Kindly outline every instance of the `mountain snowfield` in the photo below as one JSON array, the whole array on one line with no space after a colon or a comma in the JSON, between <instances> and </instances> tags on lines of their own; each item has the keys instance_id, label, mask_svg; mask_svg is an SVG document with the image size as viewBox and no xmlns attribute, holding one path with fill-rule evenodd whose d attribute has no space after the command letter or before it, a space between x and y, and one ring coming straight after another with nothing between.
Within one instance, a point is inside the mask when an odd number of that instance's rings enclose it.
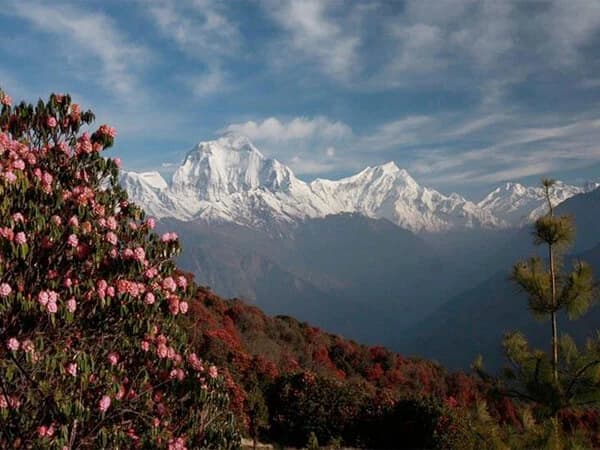
<instances>
[{"instance_id":1,"label":"mountain snowfield","mask_svg":"<svg viewBox=\"0 0 600 450\"><path fill-rule=\"evenodd\" d=\"M337 180L316 179L309 184L297 178L290 168L274 159L266 158L245 136L227 135L215 140L201 143L189 152L168 183L158 172L139 173L124 171L121 176L121 183L133 200L143 206L149 214L159 218L169 217L185 221L230 222L267 231L275 226L342 213L358 213L371 218L385 218L402 227L415 232L427 231L434 232L463 228L499 228L520 225L542 214L544 210L544 201L541 189L510 183L496 189L477 204L455 193L445 195L433 189L419 185L406 170L398 168L393 162L365 169L355 175ZM555 190L554 200L557 204L574 195L600 187L599 183L578 187L560 183Z\"/></svg>"}]
</instances>

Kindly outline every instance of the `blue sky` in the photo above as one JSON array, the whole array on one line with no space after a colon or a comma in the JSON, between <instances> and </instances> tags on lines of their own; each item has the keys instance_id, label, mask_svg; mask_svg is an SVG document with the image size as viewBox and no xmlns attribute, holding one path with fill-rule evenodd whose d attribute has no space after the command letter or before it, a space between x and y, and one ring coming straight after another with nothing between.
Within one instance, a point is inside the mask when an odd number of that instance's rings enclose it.
<instances>
[{"instance_id":1,"label":"blue sky","mask_svg":"<svg viewBox=\"0 0 600 450\"><path fill-rule=\"evenodd\" d=\"M600 4L599 0L514 1L428 0L367 2L278 0L220 1L215 0L61 1L0 0L0 83L14 98L34 100L51 92L69 92L84 106L96 110L99 123L108 122L120 131L113 153L121 157L128 169L169 171L195 143L231 130L248 135L264 153L289 165L303 179L346 176L368 165L391 161L407 168L418 181L440 189L478 197L495 184L510 180L534 183L546 174L575 183L600 178Z\"/></svg>"}]
</instances>

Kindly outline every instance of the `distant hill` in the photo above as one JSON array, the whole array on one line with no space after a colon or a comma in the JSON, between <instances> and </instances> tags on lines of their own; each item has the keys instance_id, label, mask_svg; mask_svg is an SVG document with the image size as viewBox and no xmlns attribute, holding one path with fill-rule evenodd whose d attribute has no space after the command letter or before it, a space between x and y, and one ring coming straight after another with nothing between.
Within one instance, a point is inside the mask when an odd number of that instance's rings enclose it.
<instances>
[{"instance_id":1,"label":"distant hill","mask_svg":"<svg viewBox=\"0 0 600 450\"><path fill-rule=\"evenodd\" d=\"M467 367L479 353L486 355L489 366L497 368L503 363L500 344L504 331L519 329L525 332L534 344L540 346L548 346L548 322L538 323L527 314L527 299L508 278L516 258L509 261L510 254L526 257L533 251L530 231L524 230L510 240L508 246L499 253L506 264L505 269L448 301L436 311L408 330L409 339L398 341L395 347L405 352L435 359L453 368ZM590 263L595 270L596 276L600 279L600 189L590 193L578 195L568 200L558 208L558 213L573 215L577 225L577 241L574 249L589 249L566 257L566 262L578 258ZM600 328L600 305L580 319L571 322L565 317L559 317L560 329L572 335L581 341L594 330Z\"/></svg>"}]
</instances>

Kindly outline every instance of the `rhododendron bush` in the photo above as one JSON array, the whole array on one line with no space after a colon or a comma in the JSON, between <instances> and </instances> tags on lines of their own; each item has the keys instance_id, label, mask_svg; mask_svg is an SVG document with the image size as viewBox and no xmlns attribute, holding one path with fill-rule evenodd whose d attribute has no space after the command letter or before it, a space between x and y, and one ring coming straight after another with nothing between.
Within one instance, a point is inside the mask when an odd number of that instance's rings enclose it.
<instances>
[{"instance_id":1,"label":"rhododendron bush","mask_svg":"<svg viewBox=\"0 0 600 450\"><path fill-rule=\"evenodd\" d=\"M228 409L228 398L217 370L190 349L180 320L197 288L177 272L172 257L180 250L176 234L168 233L160 236L153 232L154 222L140 208L128 202L126 193L118 186L119 159L105 159L100 153L113 144L116 130L104 124L92 133L84 131L94 119L93 112L83 111L66 95L51 95L47 103L11 105L12 100L0 90L2 106L0 124L0 446L27 448L232 448L238 445L235 423Z\"/></svg>"}]
</instances>

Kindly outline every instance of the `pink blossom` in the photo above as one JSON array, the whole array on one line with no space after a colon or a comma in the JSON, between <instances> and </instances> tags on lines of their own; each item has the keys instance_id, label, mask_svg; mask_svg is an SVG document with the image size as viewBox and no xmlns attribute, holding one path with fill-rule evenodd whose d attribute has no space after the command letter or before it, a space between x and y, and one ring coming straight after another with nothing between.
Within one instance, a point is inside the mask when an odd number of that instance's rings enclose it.
<instances>
[{"instance_id":1,"label":"pink blossom","mask_svg":"<svg viewBox=\"0 0 600 450\"><path fill-rule=\"evenodd\" d=\"M15 352L19 349L20 345L19 341L15 338L13 337L7 340L7 348L12 351Z\"/></svg>"},{"instance_id":2,"label":"pink blossom","mask_svg":"<svg viewBox=\"0 0 600 450\"><path fill-rule=\"evenodd\" d=\"M154 304L155 300L155 297L153 293L149 292L145 294L144 300L146 304L150 305Z\"/></svg>"},{"instance_id":3,"label":"pink blossom","mask_svg":"<svg viewBox=\"0 0 600 450\"><path fill-rule=\"evenodd\" d=\"M69 363L68 365L67 363L66 369L67 373L74 377L78 376L77 375L77 371L78 367L76 363Z\"/></svg>"},{"instance_id":4,"label":"pink blossom","mask_svg":"<svg viewBox=\"0 0 600 450\"><path fill-rule=\"evenodd\" d=\"M185 290L187 286L187 280L184 276L181 276L177 277L177 285L181 288Z\"/></svg>"},{"instance_id":5,"label":"pink blossom","mask_svg":"<svg viewBox=\"0 0 600 450\"><path fill-rule=\"evenodd\" d=\"M7 283L4 283L0 284L0 297L5 298L11 294L12 290L11 286Z\"/></svg>"},{"instance_id":6,"label":"pink blossom","mask_svg":"<svg viewBox=\"0 0 600 450\"><path fill-rule=\"evenodd\" d=\"M38 295L38 301L42 306L46 306L49 300L49 296L47 291L41 291Z\"/></svg>"},{"instance_id":7,"label":"pink blossom","mask_svg":"<svg viewBox=\"0 0 600 450\"><path fill-rule=\"evenodd\" d=\"M182 437L178 437L174 439L170 439L168 442L168 450L187 450L185 439L184 440Z\"/></svg>"},{"instance_id":8,"label":"pink blossom","mask_svg":"<svg viewBox=\"0 0 600 450\"><path fill-rule=\"evenodd\" d=\"M12 98L9 96L5 94L2 98L1 101L2 105L11 106L12 104Z\"/></svg>"},{"instance_id":9,"label":"pink blossom","mask_svg":"<svg viewBox=\"0 0 600 450\"><path fill-rule=\"evenodd\" d=\"M24 222L24 217L21 213L17 212L19 213L14 213L12 216L12 220L16 223L20 223Z\"/></svg>"},{"instance_id":10,"label":"pink blossom","mask_svg":"<svg viewBox=\"0 0 600 450\"><path fill-rule=\"evenodd\" d=\"M4 394L0 394L0 409L7 409L8 407L8 401Z\"/></svg>"},{"instance_id":11,"label":"pink blossom","mask_svg":"<svg viewBox=\"0 0 600 450\"><path fill-rule=\"evenodd\" d=\"M151 268L146 270L144 275L145 275L146 278L151 279L155 277L158 273L158 270L154 267Z\"/></svg>"},{"instance_id":12,"label":"pink blossom","mask_svg":"<svg viewBox=\"0 0 600 450\"><path fill-rule=\"evenodd\" d=\"M1 236L10 241L12 241L14 238L14 232L12 228L7 227L4 227L0 228L0 236Z\"/></svg>"},{"instance_id":13,"label":"pink blossom","mask_svg":"<svg viewBox=\"0 0 600 450\"><path fill-rule=\"evenodd\" d=\"M218 375L218 371L216 367L217 366L211 365L209 368L208 372L210 377L212 378L216 378Z\"/></svg>"},{"instance_id":14,"label":"pink blossom","mask_svg":"<svg viewBox=\"0 0 600 450\"><path fill-rule=\"evenodd\" d=\"M140 247L137 247L134 251L134 256L137 261L142 262L145 260L145 252L144 248Z\"/></svg>"},{"instance_id":15,"label":"pink blossom","mask_svg":"<svg viewBox=\"0 0 600 450\"><path fill-rule=\"evenodd\" d=\"M108 232L105 237L107 241L108 242L112 245L116 245L118 241L117 235L116 234L112 232Z\"/></svg>"},{"instance_id":16,"label":"pink blossom","mask_svg":"<svg viewBox=\"0 0 600 450\"><path fill-rule=\"evenodd\" d=\"M75 299L76 298L70 298L66 303L66 307L69 312L74 313L77 307L77 303Z\"/></svg>"},{"instance_id":17,"label":"pink blossom","mask_svg":"<svg viewBox=\"0 0 600 450\"><path fill-rule=\"evenodd\" d=\"M21 171L25 169L25 162L21 159L17 159L17 160L13 162L12 167L17 170L21 170Z\"/></svg>"},{"instance_id":18,"label":"pink blossom","mask_svg":"<svg viewBox=\"0 0 600 450\"><path fill-rule=\"evenodd\" d=\"M71 278L69 277L67 277L63 279L63 285L65 288L69 288L72 287L73 283Z\"/></svg>"},{"instance_id":19,"label":"pink blossom","mask_svg":"<svg viewBox=\"0 0 600 450\"><path fill-rule=\"evenodd\" d=\"M48 118L46 123L48 127L52 128L56 127L57 123L57 121L54 117L50 116Z\"/></svg>"},{"instance_id":20,"label":"pink blossom","mask_svg":"<svg viewBox=\"0 0 600 450\"><path fill-rule=\"evenodd\" d=\"M15 182L17 178L15 174L11 171L7 171L3 173L3 175L7 182L11 184Z\"/></svg>"},{"instance_id":21,"label":"pink blossom","mask_svg":"<svg viewBox=\"0 0 600 450\"><path fill-rule=\"evenodd\" d=\"M112 298L115 294L115 288L113 286L109 286L106 291L107 295Z\"/></svg>"},{"instance_id":22,"label":"pink blossom","mask_svg":"<svg viewBox=\"0 0 600 450\"><path fill-rule=\"evenodd\" d=\"M102 279L97 282L97 289L100 290L104 291L107 289L108 285L107 281L103 279Z\"/></svg>"},{"instance_id":23,"label":"pink blossom","mask_svg":"<svg viewBox=\"0 0 600 450\"><path fill-rule=\"evenodd\" d=\"M70 234L67 240L67 244L72 247L77 247L79 243L77 235L73 234Z\"/></svg>"},{"instance_id":24,"label":"pink blossom","mask_svg":"<svg viewBox=\"0 0 600 450\"><path fill-rule=\"evenodd\" d=\"M114 230L116 229L118 224L117 221L114 216L111 216L106 219L106 225L110 230Z\"/></svg>"},{"instance_id":25,"label":"pink blossom","mask_svg":"<svg viewBox=\"0 0 600 450\"><path fill-rule=\"evenodd\" d=\"M157 354L159 357L160 358L166 358L168 353L168 349L166 345L163 343L159 343L157 347Z\"/></svg>"},{"instance_id":26,"label":"pink blossom","mask_svg":"<svg viewBox=\"0 0 600 450\"><path fill-rule=\"evenodd\" d=\"M117 365L119 360L119 354L116 352L111 352L108 356L107 358L110 364L113 366Z\"/></svg>"},{"instance_id":27,"label":"pink blossom","mask_svg":"<svg viewBox=\"0 0 600 450\"><path fill-rule=\"evenodd\" d=\"M169 242L177 240L178 237L176 233L172 232L170 233L164 233L161 237L161 241L164 242Z\"/></svg>"},{"instance_id":28,"label":"pink blossom","mask_svg":"<svg viewBox=\"0 0 600 450\"><path fill-rule=\"evenodd\" d=\"M136 230L138 229L138 225L134 221L130 221L128 225L131 230Z\"/></svg>"},{"instance_id":29,"label":"pink blossom","mask_svg":"<svg viewBox=\"0 0 600 450\"><path fill-rule=\"evenodd\" d=\"M123 250L123 256L125 259L129 259L133 258L134 254L133 250L128 248Z\"/></svg>"},{"instance_id":30,"label":"pink blossom","mask_svg":"<svg viewBox=\"0 0 600 450\"><path fill-rule=\"evenodd\" d=\"M77 216L73 216L69 219L68 224L71 226L75 228L77 228L79 225L79 221Z\"/></svg>"},{"instance_id":31,"label":"pink blossom","mask_svg":"<svg viewBox=\"0 0 600 450\"><path fill-rule=\"evenodd\" d=\"M41 425L43 426L38 426L36 430L39 437L44 437L46 436L47 428L45 425Z\"/></svg>"},{"instance_id":32,"label":"pink blossom","mask_svg":"<svg viewBox=\"0 0 600 450\"><path fill-rule=\"evenodd\" d=\"M60 226L62 222L62 220L59 216L55 215L54 214L51 218L51 220L55 225Z\"/></svg>"},{"instance_id":33,"label":"pink blossom","mask_svg":"<svg viewBox=\"0 0 600 450\"><path fill-rule=\"evenodd\" d=\"M54 303L56 303L58 300L58 293L54 291L48 291L49 301L49 302Z\"/></svg>"},{"instance_id":34,"label":"pink blossom","mask_svg":"<svg viewBox=\"0 0 600 450\"><path fill-rule=\"evenodd\" d=\"M140 345L142 350L145 352L149 351L150 345L149 341L145 340L142 340Z\"/></svg>"},{"instance_id":35,"label":"pink blossom","mask_svg":"<svg viewBox=\"0 0 600 450\"><path fill-rule=\"evenodd\" d=\"M35 349L33 342L29 339L25 339L21 344L21 346L22 350L28 353L33 353Z\"/></svg>"},{"instance_id":36,"label":"pink blossom","mask_svg":"<svg viewBox=\"0 0 600 450\"><path fill-rule=\"evenodd\" d=\"M108 137L112 138L116 137L117 134L116 129L105 124L104 124L99 127L98 131L99 133Z\"/></svg>"},{"instance_id":37,"label":"pink blossom","mask_svg":"<svg viewBox=\"0 0 600 450\"><path fill-rule=\"evenodd\" d=\"M111 404L111 398L107 395L105 395L100 399L99 404L99 410L103 413L107 411Z\"/></svg>"},{"instance_id":38,"label":"pink blossom","mask_svg":"<svg viewBox=\"0 0 600 450\"><path fill-rule=\"evenodd\" d=\"M115 399L120 400L124 398L126 393L125 387L121 384L118 391L115 395Z\"/></svg>"},{"instance_id":39,"label":"pink blossom","mask_svg":"<svg viewBox=\"0 0 600 450\"><path fill-rule=\"evenodd\" d=\"M172 277L168 277L163 280L162 285L163 288L168 291L173 292L175 291L177 287L175 282Z\"/></svg>"},{"instance_id":40,"label":"pink blossom","mask_svg":"<svg viewBox=\"0 0 600 450\"><path fill-rule=\"evenodd\" d=\"M155 225L155 219L153 218L148 218L146 222L147 227L150 229L154 229Z\"/></svg>"},{"instance_id":41,"label":"pink blossom","mask_svg":"<svg viewBox=\"0 0 600 450\"><path fill-rule=\"evenodd\" d=\"M23 232L19 232L15 234L14 242L19 245L24 245L27 241L26 234Z\"/></svg>"},{"instance_id":42,"label":"pink blossom","mask_svg":"<svg viewBox=\"0 0 600 450\"><path fill-rule=\"evenodd\" d=\"M181 301L179 304L179 310L182 314L186 314L188 310L189 305L188 304L186 301Z\"/></svg>"},{"instance_id":43,"label":"pink blossom","mask_svg":"<svg viewBox=\"0 0 600 450\"><path fill-rule=\"evenodd\" d=\"M50 314L54 314L57 312L58 308L56 303L54 302L48 302L47 306L47 310Z\"/></svg>"},{"instance_id":44,"label":"pink blossom","mask_svg":"<svg viewBox=\"0 0 600 450\"><path fill-rule=\"evenodd\" d=\"M116 166L119 168L122 166L122 161L121 159L117 157L118 158L114 158L113 160Z\"/></svg>"}]
</instances>

